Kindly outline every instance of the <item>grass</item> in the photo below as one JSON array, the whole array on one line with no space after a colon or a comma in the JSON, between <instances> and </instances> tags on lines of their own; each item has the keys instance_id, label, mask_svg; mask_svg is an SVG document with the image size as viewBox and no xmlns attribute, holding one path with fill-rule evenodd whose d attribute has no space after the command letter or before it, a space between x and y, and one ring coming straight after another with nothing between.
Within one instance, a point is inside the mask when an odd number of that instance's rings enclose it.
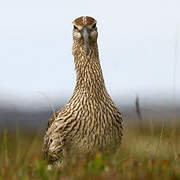
<instances>
[{"instance_id":1,"label":"grass","mask_svg":"<svg viewBox=\"0 0 180 180\"><path fill-rule=\"evenodd\" d=\"M41 151L42 141L42 135L37 133L32 135L21 132L17 129L15 133L9 132L6 129L0 136L0 140L1 144L0 149L0 180L28 180L33 179L37 180L76 179L120 179L128 180L129 179L162 179L164 180L169 179L180 180L180 132L164 124L162 127L156 127L150 128L144 127L142 131L135 127L127 127L124 132L123 142L116 154L110 155L98 153L89 161L85 158L80 160L78 158L61 169L54 169L48 172L46 163L43 159ZM177 130L179 127L177 124Z\"/></svg>"}]
</instances>

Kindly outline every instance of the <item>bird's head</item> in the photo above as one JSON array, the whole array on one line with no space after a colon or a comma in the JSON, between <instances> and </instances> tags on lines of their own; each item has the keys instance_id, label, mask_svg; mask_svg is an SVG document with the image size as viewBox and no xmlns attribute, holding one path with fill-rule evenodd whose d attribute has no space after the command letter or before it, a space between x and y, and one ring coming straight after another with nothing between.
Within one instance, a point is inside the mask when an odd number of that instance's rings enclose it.
<instances>
[{"instance_id":1,"label":"bird's head","mask_svg":"<svg viewBox=\"0 0 180 180\"><path fill-rule=\"evenodd\" d=\"M89 45L96 42L97 40L98 34L96 24L96 20L94 18L86 16L83 16L78 18L73 21L74 28L73 29L73 40L76 42L80 42L84 43L86 52L86 55L90 54L89 53Z\"/></svg>"}]
</instances>

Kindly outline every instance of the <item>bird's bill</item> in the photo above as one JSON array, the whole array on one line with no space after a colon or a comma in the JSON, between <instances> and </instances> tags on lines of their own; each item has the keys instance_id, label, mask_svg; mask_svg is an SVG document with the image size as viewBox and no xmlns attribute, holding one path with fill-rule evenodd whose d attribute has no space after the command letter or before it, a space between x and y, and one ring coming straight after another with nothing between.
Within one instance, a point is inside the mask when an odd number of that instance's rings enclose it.
<instances>
[{"instance_id":1,"label":"bird's bill","mask_svg":"<svg viewBox=\"0 0 180 180\"><path fill-rule=\"evenodd\" d=\"M89 40L90 30L86 27L84 27L81 31L81 33L83 37L85 45L86 53L87 56L89 53Z\"/></svg>"}]
</instances>

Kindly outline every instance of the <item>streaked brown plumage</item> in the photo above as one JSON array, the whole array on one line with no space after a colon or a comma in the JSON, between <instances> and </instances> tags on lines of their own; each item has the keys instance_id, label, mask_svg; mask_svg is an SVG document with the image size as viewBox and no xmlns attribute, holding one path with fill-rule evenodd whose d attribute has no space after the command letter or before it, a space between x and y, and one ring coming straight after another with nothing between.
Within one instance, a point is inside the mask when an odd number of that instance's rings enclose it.
<instances>
[{"instance_id":1,"label":"streaked brown plumage","mask_svg":"<svg viewBox=\"0 0 180 180\"><path fill-rule=\"evenodd\" d=\"M44 139L43 151L45 156L49 163L55 164L62 161L64 154L91 154L97 151L105 151L111 148L115 150L120 145L122 134L122 119L121 114L114 104L106 90L99 60L97 41L98 34L96 24L96 20L91 17L84 16L78 18L73 22L74 26L73 33L73 53L75 65L75 69L77 73L76 85L72 96L68 104L63 108L53 115L49 121L47 130Z\"/></svg>"}]
</instances>

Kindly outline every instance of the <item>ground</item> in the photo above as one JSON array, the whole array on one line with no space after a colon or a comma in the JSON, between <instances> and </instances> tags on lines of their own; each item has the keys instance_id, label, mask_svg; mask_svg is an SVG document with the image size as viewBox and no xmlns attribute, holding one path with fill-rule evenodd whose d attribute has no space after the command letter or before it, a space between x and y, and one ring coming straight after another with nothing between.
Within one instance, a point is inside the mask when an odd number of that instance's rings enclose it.
<instances>
[{"instance_id":1,"label":"ground","mask_svg":"<svg viewBox=\"0 0 180 180\"><path fill-rule=\"evenodd\" d=\"M51 171L47 170L47 163L43 159L41 150L42 146L42 134L40 133L29 134L17 129L15 133L5 130L1 133L0 140L1 144L0 149L0 180L28 180L32 179L39 180L49 180L64 179L68 180L75 179L96 179L101 180L105 179L109 180L120 179L124 180L133 179L140 179L144 180L153 179L161 180L172 179L176 180L180 179L180 126L175 124L162 124L158 126L145 126L142 128L126 125L123 138L122 144L117 151L116 154L110 155L98 153L91 159L87 161L87 158L77 159L68 164L63 168L52 169Z\"/></svg>"}]
</instances>

